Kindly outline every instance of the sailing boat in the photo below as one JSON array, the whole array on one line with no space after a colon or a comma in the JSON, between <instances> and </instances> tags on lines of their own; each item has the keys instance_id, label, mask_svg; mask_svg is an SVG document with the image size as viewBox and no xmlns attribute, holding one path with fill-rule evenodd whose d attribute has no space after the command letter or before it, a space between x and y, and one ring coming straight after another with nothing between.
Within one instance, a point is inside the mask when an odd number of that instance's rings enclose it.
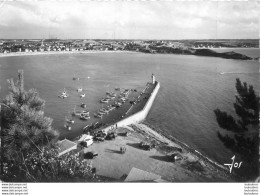
<instances>
[{"instance_id":1,"label":"sailing boat","mask_svg":"<svg viewBox=\"0 0 260 195\"><path fill-rule=\"evenodd\" d=\"M80 98L84 98L85 96L85 94L81 94L80 97Z\"/></svg>"},{"instance_id":2,"label":"sailing boat","mask_svg":"<svg viewBox=\"0 0 260 195\"><path fill-rule=\"evenodd\" d=\"M64 87L64 89L60 96L59 97L64 99L65 98L69 97L68 96L67 91L65 89Z\"/></svg>"}]
</instances>

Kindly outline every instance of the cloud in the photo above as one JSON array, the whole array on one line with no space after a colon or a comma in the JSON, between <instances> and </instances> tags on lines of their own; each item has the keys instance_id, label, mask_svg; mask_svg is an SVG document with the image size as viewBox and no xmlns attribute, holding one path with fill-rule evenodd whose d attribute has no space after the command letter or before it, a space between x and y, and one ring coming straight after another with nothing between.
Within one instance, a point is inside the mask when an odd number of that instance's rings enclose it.
<instances>
[{"instance_id":1,"label":"cloud","mask_svg":"<svg viewBox=\"0 0 260 195\"><path fill-rule=\"evenodd\" d=\"M206 38L230 38L233 32L236 32L238 37L245 38L249 36L255 37L259 30L257 27L258 23L259 5L255 2L157 2L146 2L116 1L110 2L103 1L99 2L95 1L82 2L78 1L61 2L57 1L48 2L44 1L34 2L18 2L14 1L3 4L0 14L0 37L5 37L9 36L11 31L15 31L17 38L21 37L32 36L27 38L35 38L40 35L45 37L49 34L55 34L61 38L103 38L102 37L113 38L116 34L116 38L154 38L165 39L184 38L184 39L197 37ZM40 29L41 33L31 32L32 29ZM251 28L241 30L241 28ZM11 33L15 37L14 32Z\"/></svg>"}]
</instances>

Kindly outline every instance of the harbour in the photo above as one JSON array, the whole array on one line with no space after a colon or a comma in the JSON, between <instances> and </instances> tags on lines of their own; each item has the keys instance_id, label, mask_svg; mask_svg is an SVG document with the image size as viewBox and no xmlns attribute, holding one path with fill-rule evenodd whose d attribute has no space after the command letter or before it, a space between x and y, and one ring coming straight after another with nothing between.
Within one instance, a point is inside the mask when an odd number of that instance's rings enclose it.
<instances>
[{"instance_id":1,"label":"harbour","mask_svg":"<svg viewBox=\"0 0 260 195\"><path fill-rule=\"evenodd\" d=\"M76 110L76 106L71 114L73 119L65 120L64 128L69 131L73 131L73 125L81 119L86 121L86 126L83 127L80 135L84 133L93 133L93 131L97 131L100 129L106 131L120 127L125 127L131 124L143 121L146 117L158 92L160 85L155 79L155 77L152 73L151 77L151 81L146 83L145 87L142 91L138 91L135 89L114 88L115 92L111 91L112 92L107 91L106 96L100 99L101 108L95 112L90 114L90 113L87 109L82 110L82 108L87 108L86 103L80 103L81 110ZM75 134L70 135L69 134L65 137L60 136L59 140L60 139L68 138L73 139L75 135ZM67 92L62 91L61 98L68 98ZM79 96L83 99L82 95ZM76 92L81 92L82 90Z\"/></svg>"},{"instance_id":2,"label":"harbour","mask_svg":"<svg viewBox=\"0 0 260 195\"><path fill-rule=\"evenodd\" d=\"M1 99L7 92L7 86L6 79L12 78L16 78L18 69L23 69L25 76L25 85L26 89L35 88L39 91L39 95L46 100L46 104L45 115L54 119L53 124L54 128L60 131L60 136L68 139L72 139L83 133L83 128L92 122L79 119L79 117L71 117L71 113L73 112L76 104L76 111L89 110L92 121L100 121L92 115L102 108L101 98L106 96L106 92L112 91L118 95L121 93L114 88L136 89L138 93L145 89L147 83L150 79L151 74L154 73L157 79L161 84L161 88L151 109L145 121L167 134L172 135L209 158L223 165L228 158L232 155L218 139L216 136L216 132L219 128L215 120L213 110L221 105L227 109L232 111L232 104L234 100L234 83L237 75L233 74L227 74L221 75L220 72L258 72L258 62L248 61L241 61L202 57L154 54L126 53L102 53L57 55L23 56L9 57L0 59L1 69L0 73L1 83ZM126 104L121 107L112 111L102 119L106 124L110 116L120 121L122 115L126 113L130 107L130 102L126 108ZM252 84L259 90L258 83L259 76L252 74L240 74L239 76L242 80ZM75 122L69 132L64 127L65 116L69 119L73 118ZM69 95L68 98L62 99L58 97L65 88ZM73 80L74 73L80 80ZM85 98L80 98L79 94L86 94ZM82 87L82 92L77 92L78 87ZM86 104L86 108L81 107L82 102ZM133 91L129 95L137 93ZM212 154L212 150L217 151Z\"/></svg>"}]
</instances>

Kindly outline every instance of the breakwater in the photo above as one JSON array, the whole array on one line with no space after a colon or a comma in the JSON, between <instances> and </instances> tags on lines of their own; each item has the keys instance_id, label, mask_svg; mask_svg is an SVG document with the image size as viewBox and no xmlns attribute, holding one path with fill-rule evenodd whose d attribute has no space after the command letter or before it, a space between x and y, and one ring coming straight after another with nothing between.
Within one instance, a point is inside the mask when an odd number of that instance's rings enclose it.
<instances>
[{"instance_id":1,"label":"breakwater","mask_svg":"<svg viewBox=\"0 0 260 195\"><path fill-rule=\"evenodd\" d=\"M118 127L125 127L129 125L134 123L138 123L144 120L147 116L151 108L156 96L158 92L160 87L160 83L156 81L155 82L155 86L151 94L143 108L143 109L130 116L127 117L109 126L103 129L103 131L108 131L114 129Z\"/></svg>"}]
</instances>

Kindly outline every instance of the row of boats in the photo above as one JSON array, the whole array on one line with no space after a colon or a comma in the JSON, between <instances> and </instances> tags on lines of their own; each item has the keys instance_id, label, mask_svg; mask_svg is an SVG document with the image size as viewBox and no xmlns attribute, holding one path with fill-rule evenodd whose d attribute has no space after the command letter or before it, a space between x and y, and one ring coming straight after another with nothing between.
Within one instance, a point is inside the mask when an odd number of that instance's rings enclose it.
<instances>
[{"instance_id":1,"label":"row of boats","mask_svg":"<svg viewBox=\"0 0 260 195\"><path fill-rule=\"evenodd\" d=\"M121 106L128 100L128 96L130 92L130 90L129 89L125 89L122 93L121 91L118 101L115 101L113 105L110 105L106 107L108 108L103 108L103 103L108 103L116 98L117 94L113 92L106 92L106 97L101 99L100 102L101 104L102 102L102 108L98 110L98 112L94 114L94 117L98 118L102 118L104 114L105 115L107 114L111 111ZM116 91L121 89L119 88L115 88Z\"/></svg>"},{"instance_id":2,"label":"row of boats","mask_svg":"<svg viewBox=\"0 0 260 195\"><path fill-rule=\"evenodd\" d=\"M102 115L110 114L108 113L116 108L114 105L110 105L108 106L106 107L108 108L103 108L99 109L97 113L94 113L94 117L98 118L102 118L104 116Z\"/></svg>"},{"instance_id":3,"label":"row of boats","mask_svg":"<svg viewBox=\"0 0 260 195\"><path fill-rule=\"evenodd\" d=\"M123 89L125 90L120 93L118 100L114 102L115 103L107 106L108 107L103 108L103 103L107 104L108 103L116 98L117 94L114 92L106 92L106 97L101 99L100 102L101 104L102 102L102 108L97 111L94 115L95 118L102 118L103 116L108 114L113 110L121 106L128 100L128 96L131 90L129 89ZM75 105L74 110L72 113L72 116L77 116L82 120L88 120L92 117L90 117L90 112L87 110L80 111L76 111L76 107ZM67 130L71 130L72 125L76 122L72 119L69 119L68 117L65 117L65 122L64 126ZM59 97L64 99L65 98L69 97L69 95L66 90L65 87L64 89L60 96ZM76 91L79 93L83 91L82 87L78 87ZM81 107L84 108L88 107L87 106L85 103L81 103ZM80 98L83 98L87 95L85 94L80 94ZM79 78L74 75L73 80L79 80ZM118 86L117 88L116 86L115 91L119 91L121 90ZM98 125L94 125L95 127Z\"/></svg>"}]
</instances>

